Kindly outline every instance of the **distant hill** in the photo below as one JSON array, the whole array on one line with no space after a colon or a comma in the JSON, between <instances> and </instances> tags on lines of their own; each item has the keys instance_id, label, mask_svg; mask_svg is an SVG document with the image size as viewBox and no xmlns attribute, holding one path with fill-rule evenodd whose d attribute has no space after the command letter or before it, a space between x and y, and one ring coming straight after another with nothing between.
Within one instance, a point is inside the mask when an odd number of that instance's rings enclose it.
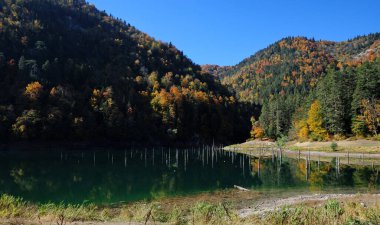
<instances>
[{"instance_id":1,"label":"distant hill","mask_svg":"<svg viewBox=\"0 0 380 225\"><path fill-rule=\"evenodd\" d=\"M213 76L218 78L221 79L226 78L224 77L229 76L234 67L230 66L222 66L206 64L207 65L202 65L202 70L206 73L213 75Z\"/></svg>"},{"instance_id":2,"label":"distant hill","mask_svg":"<svg viewBox=\"0 0 380 225\"><path fill-rule=\"evenodd\" d=\"M158 41L127 23L111 16L82 0L11 0L0 2L0 138L6 141L33 140L109 140L150 143L217 142L230 142L244 139L248 133L247 117L233 95L214 77L201 71L201 67L195 64L171 44Z\"/></svg>"},{"instance_id":3,"label":"distant hill","mask_svg":"<svg viewBox=\"0 0 380 225\"><path fill-rule=\"evenodd\" d=\"M320 77L333 62L338 63L341 68L343 65L350 66L354 66L364 61L373 60L380 55L380 33L361 36L344 42L318 41L301 37L291 37L285 38L275 43L251 56L234 66L226 67L212 66L206 65L201 68L206 71L221 79L223 84L231 87L236 93L240 101L246 101L260 103L271 95L278 93L284 94L293 93L294 91L307 92L310 87L314 87Z\"/></svg>"},{"instance_id":4,"label":"distant hill","mask_svg":"<svg viewBox=\"0 0 380 225\"><path fill-rule=\"evenodd\" d=\"M236 65L231 67L203 66L203 70L217 77L236 94L238 101L254 103L262 105L261 115L252 117L252 137L256 138L264 136L275 138L285 135L292 138L320 140L329 139L334 135L356 135L360 136L377 135L380 128L380 33L365 35L344 42L318 41L301 37L289 37L281 40L260 51Z\"/></svg>"}]
</instances>

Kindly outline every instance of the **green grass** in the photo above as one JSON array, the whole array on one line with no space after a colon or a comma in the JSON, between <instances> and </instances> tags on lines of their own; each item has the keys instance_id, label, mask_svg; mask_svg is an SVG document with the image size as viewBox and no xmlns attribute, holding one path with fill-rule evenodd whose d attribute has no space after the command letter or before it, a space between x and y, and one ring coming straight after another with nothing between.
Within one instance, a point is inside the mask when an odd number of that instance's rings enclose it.
<instances>
[{"instance_id":1,"label":"green grass","mask_svg":"<svg viewBox=\"0 0 380 225\"><path fill-rule=\"evenodd\" d=\"M3 194L0 198L0 223L6 219L22 219L35 221L37 225L42 223L63 224L73 221L98 221L102 223L105 221L136 222L143 224L147 222L184 225L189 224L199 225L204 224L218 224L222 225L233 224L241 225L248 224L279 224L283 225L304 224L312 225L325 224L359 225L366 224L380 224L380 202L373 204L367 206L358 202L362 201L360 196L354 199L341 201L333 200L329 200L323 203L313 203L298 205L286 206L277 211L270 212L263 215L252 216L247 218L240 218L237 213L235 206L227 203L212 203L205 201L201 201L194 204L180 205L169 205L158 202L139 202L116 207L98 207L92 204L73 205L67 204L31 204L19 198Z\"/></svg>"},{"instance_id":2,"label":"green grass","mask_svg":"<svg viewBox=\"0 0 380 225\"><path fill-rule=\"evenodd\" d=\"M6 219L15 218L25 218L34 219L46 217L63 217L68 220L72 221L95 220L103 220L108 218L98 214L99 212L99 208L92 204L82 204L78 205L66 204L55 204L51 203L45 204L32 204L25 201L21 198L14 197L9 195L3 194L0 198L0 218Z\"/></svg>"},{"instance_id":3,"label":"green grass","mask_svg":"<svg viewBox=\"0 0 380 225\"><path fill-rule=\"evenodd\" d=\"M116 207L100 207L93 204L81 204L77 205L65 204L33 204L25 201L21 198L14 197L9 195L3 194L0 198L0 224L2 219L26 219L36 221L50 222L54 221L60 225L60 221L68 222L77 221L132 221L144 223L146 221L176 224L226 224L237 216L229 209L231 206L227 204L215 204L204 202L199 202L193 205L179 206L173 205L168 208L158 202L137 202L132 204L128 204Z\"/></svg>"}]
</instances>

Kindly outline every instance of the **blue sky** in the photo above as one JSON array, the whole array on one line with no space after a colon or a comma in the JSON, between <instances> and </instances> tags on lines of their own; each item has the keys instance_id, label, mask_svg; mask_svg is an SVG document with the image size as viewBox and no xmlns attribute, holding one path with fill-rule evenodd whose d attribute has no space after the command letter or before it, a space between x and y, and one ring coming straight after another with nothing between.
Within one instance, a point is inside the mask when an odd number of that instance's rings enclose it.
<instances>
[{"instance_id":1,"label":"blue sky","mask_svg":"<svg viewBox=\"0 0 380 225\"><path fill-rule=\"evenodd\" d=\"M311 38L327 40L340 41L369 33L380 32L380 0L267 0L123 0L88 0L98 8L126 21L137 28L159 40L172 43L181 50L196 63L205 64L234 65L259 50L284 37L291 36L305 36Z\"/></svg>"}]
</instances>

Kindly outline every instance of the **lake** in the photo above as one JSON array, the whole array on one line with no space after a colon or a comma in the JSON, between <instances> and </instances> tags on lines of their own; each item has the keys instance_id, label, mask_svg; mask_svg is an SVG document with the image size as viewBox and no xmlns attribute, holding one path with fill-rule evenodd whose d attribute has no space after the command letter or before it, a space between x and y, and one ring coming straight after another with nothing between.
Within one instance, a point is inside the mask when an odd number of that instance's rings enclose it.
<instances>
[{"instance_id":1,"label":"lake","mask_svg":"<svg viewBox=\"0 0 380 225\"><path fill-rule=\"evenodd\" d=\"M344 190L355 193L360 192L378 192L380 183L379 172L380 166L349 165L337 164L334 159L329 162L320 162L316 161L273 156L269 157L256 157L210 148L178 149L159 148L139 149L107 149L103 148L83 149L57 149L52 150L8 151L0 152L0 193L22 197L26 200L33 202L54 202L77 203L90 202L98 204L105 204L155 199L164 197L189 195L231 188L235 185L264 192L277 191L292 191L315 192L330 191L339 192Z\"/></svg>"}]
</instances>

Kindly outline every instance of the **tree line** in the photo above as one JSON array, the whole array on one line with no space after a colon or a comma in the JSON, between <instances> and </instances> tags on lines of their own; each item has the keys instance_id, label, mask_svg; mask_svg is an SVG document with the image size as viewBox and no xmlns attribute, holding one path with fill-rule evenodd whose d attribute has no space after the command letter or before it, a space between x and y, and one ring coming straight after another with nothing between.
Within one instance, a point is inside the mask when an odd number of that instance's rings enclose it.
<instances>
[{"instance_id":1,"label":"tree line","mask_svg":"<svg viewBox=\"0 0 380 225\"><path fill-rule=\"evenodd\" d=\"M380 61L378 59L372 62L367 61L355 68L347 67L340 68L332 66L328 69L327 73L322 75L321 79L313 90L311 88L309 95L303 96L298 93L286 96L276 95L269 101L264 102L261 115L258 121L253 120L253 127L251 133L254 138L260 138L266 136L274 138L285 135L301 140L328 140L335 137L337 139L353 135L361 137L373 136L378 137L378 133L380 128Z\"/></svg>"}]
</instances>

